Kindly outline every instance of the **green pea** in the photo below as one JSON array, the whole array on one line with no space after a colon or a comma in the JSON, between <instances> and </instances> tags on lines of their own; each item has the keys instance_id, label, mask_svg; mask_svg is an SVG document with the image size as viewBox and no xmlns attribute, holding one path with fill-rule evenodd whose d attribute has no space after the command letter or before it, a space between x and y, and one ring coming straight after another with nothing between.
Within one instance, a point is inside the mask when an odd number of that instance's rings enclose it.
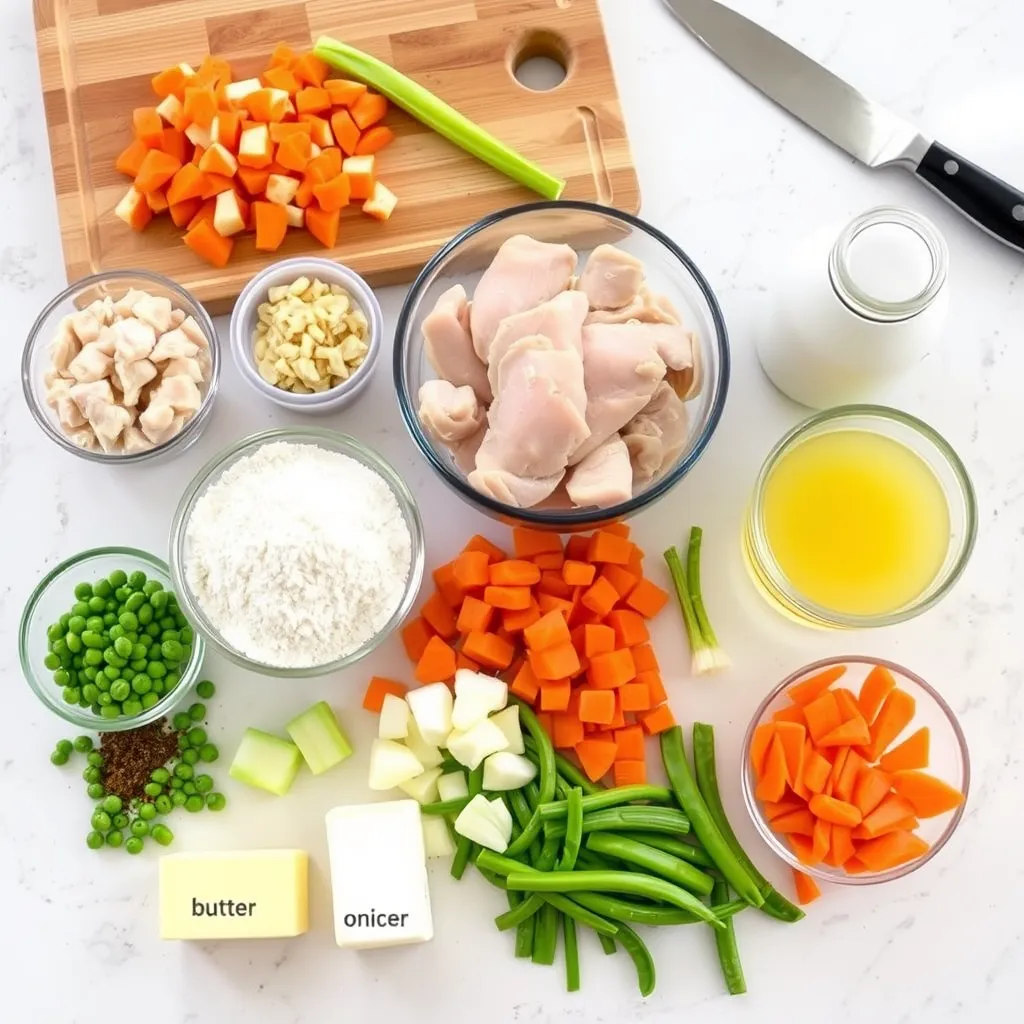
<instances>
[{"instance_id":1,"label":"green pea","mask_svg":"<svg viewBox=\"0 0 1024 1024\"><path fill-rule=\"evenodd\" d=\"M118 569L113 571L108 575L107 579L110 585L115 588L123 587L126 583L128 578L126 573L122 570Z\"/></svg>"},{"instance_id":2,"label":"green pea","mask_svg":"<svg viewBox=\"0 0 1024 1024\"><path fill-rule=\"evenodd\" d=\"M131 658L133 651L133 644L122 634L114 639L113 648L117 656L127 661ZM113 628L123 629L123 627L117 626Z\"/></svg>"},{"instance_id":3,"label":"green pea","mask_svg":"<svg viewBox=\"0 0 1024 1024\"><path fill-rule=\"evenodd\" d=\"M160 591L155 591L149 595L150 603L156 611L163 612L168 607L170 599L170 593L161 589Z\"/></svg>"},{"instance_id":4,"label":"green pea","mask_svg":"<svg viewBox=\"0 0 1024 1024\"><path fill-rule=\"evenodd\" d=\"M211 792L206 795L206 806L212 811L221 811L226 805L226 798L222 793L216 792Z\"/></svg>"},{"instance_id":5,"label":"green pea","mask_svg":"<svg viewBox=\"0 0 1024 1024\"><path fill-rule=\"evenodd\" d=\"M205 806L205 802L202 796L197 794L186 797L185 809L189 812L196 813L202 810Z\"/></svg>"},{"instance_id":6,"label":"green pea","mask_svg":"<svg viewBox=\"0 0 1024 1024\"><path fill-rule=\"evenodd\" d=\"M145 673L138 673L133 678L131 682L132 689L136 694L143 695L148 694L152 688L152 681L149 675Z\"/></svg>"},{"instance_id":7,"label":"green pea","mask_svg":"<svg viewBox=\"0 0 1024 1024\"><path fill-rule=\"evenodd\" d=\"M51 652L60 658L66 653L68 653L68 649L66 643L62 638L52 643Z\"/></svg>"},{"instance_id":8,"label":"green pea","mask_svg":"<svg viewBox=\"0 0 1024 1024\"><path fill-rule=\"evenodd\" d=\"M144 840L140 837L133 835L126 840L124 844L124 848L126 852L132 855L140 854L144 848Z\"/></svg>"},{"instance_id":9,"label":"green pea","mask_svg":"<svg viewBox=\"0 0 1024 1024\"><path fill-rule=\"evenodd\" d=\"M103 675L112 682L121 678L121 669L111 665L108 665L103 668Z\"/></svg>"},{"instance_id":10,"label":"green pea","mask_svg":"<svg viewBox=\"0 0 1024 1024\"><path fill-rule=\"evenodd\" d=\"M87 604L91 612L103 612L105 608L105 600L101 597L94 595L88 599Z\"/></svg>"},{"instance_id":11,"label":"green pea","mask_svg":"<svg viewBox=\"0 0 1024 1024\"><path fill-rule=\"evenodd\" d=\"M86 837L86 843L89 848L95 850L103 847L105 840L103 834L95 830L89 832Z\"/></svg>"},{"instance_id":12,"label":"green pea","mask_svg":"<svg viewBox=\"0 0 1024 1024\"><path fill-rule=\"evenodd\" d=\"M117 848L121 847L124 840L123 831L115 829L107 833L105 843L112 848Z\"/></svg>"},{"instance_id":13,"label":"green pea","mask_svg":"<svg viewBox=\"0 0 1024 1024\"><path fill-rule=\"evenodd\" d=\"M163 589L162 583L155 579L151 579L142 586L142 591L146 596L150 596Z\"/></svg>"},{"instance_id":14,"label":"green pea","mask_svg":"<svg viewBox=\"0 0 1024 1024\"><path fill-rule=\"evenodd\" d=\"M77 600L72 606L70 610L71 616L87 617L90 613L89 607L85 600Z\"/></svg>"},{"instance_id":15,"label":"green pea","mask_svg":"<svg viewBox=\"0 0 1024 1024\"><path fill-rule=\"evenodd\" d=\"M87 795L94 800L101 800L105 797L106 793L104 786L101 783L98 782L94 783L90 783L87 787Z\"/></svg>"},{"instance_id":16,"label":"green pea","mask_svg":"<svg viewBox=\"0 0 1024 1024\"><path fill-rule=\"evenodd\" d=\"M140 818L145 821L149 821L156 817L157 811L154 805L150 803L142 803L138 812Z\"/></svg>"},{"instance_id":17,"label":"green pea","mask_svg":"<svg viewBox=\"0 0 1024 1024\"><path fill-rule=\"evenodd\" d=\"M113 589L109 580L105 578L94 583L92 588L93 594L105 599L112 595Z\"/></svg>"},{"instance_id":18,"label":"green pea","mask_svg":"<svg viewBox=\"0 0 1024 1024\"><path fill-rule=\"evenodd\" d=\"M133 835L139 837L143 837L149 834L149 826L148 821L140 817L132 822L130 829Z\"/></svg>"},{"instance_id":19,"label":"green pea","mask_svg":"<svg viewBox=\"0 0 1024 1024\"><path fill-rule=\"evenodd\" d=\"M81 582L74 587L74 596L80 601L86 601L92 596L93 592L92 585L86 582Z\"/></svg>"},{"instance_id":20,"label":"green pea","mask_svg":"<svg viewBox=\"0 0 1024 1024\"><path fill-rule=\"evenodd\" d=\"M68 671L63 669L58 669L53 674L53 681L60 686L68 686L70 683L70 676Z\"/></svg>"},{"instance_id":21,"label":"green pea","mask_svg":"<svg viewBox=\"0 0 1024 1024\"><path fill-rule=\"evenodd\" d=\"M159 814L165 814L170 813L173 808L173 804L171 798L166 794L162 794L154 799L154 807Z\"/></svg>"},{"instance_id":22,"label":"green pea","mask_svg":"<svg viewBox=\"0 0 1024 1024\"><path fill-rule=\"evenodd\" d=\"M122 812L113 814L111 819L113 828L122 830L128 827L129 820L126 814Z\"/></svg>"},{"instance_id":23,"label":"green pea","mask_svg":"<svg viewBox=\"0 0 1024 1024\"><path fill-rule=\"evenodd\" d=\"M167 691L163 679L156 679L151 681L151 693L158 696L162 695Z\"/></svg>"},{"instance_id":24,"label":"green pea","mask_svg":"<svg viewBox=\"0 0 1024 1024\"><path fill-rule=\"evenodd\" d=\"M112 720L120 717L122 713L121 708L118 704L113 703L103 705L101 712L101 717Z\"/></svg>"},{"instance_id":25,"label":"green pea","mask_svg":"<svg viewBox=\"0 0 1024 1024\"><path fill-rule=\"evenodd\" d=\"M190 780L193 776L193 769L191 765L185 762L183 762L176 765L174 769L174 776L182 780Z\"/></svg>"},{"instance_id":26,"label":"green pea","mask_svg":"<svg viewBox=\"0 0 1024 1024\"><path fill-rule=\"evenodd\" d=\"M97 808L92 815L91 820L92 827L98 831L104 832L110 829L112 824L111 816L100 808Z\"/></svg>"},{"instance_id":27,"label":"green pea","mask_svg":"<svg viewBox=\"0 0 1024 1024\"><path fill-rule=\"evenodd\" d=\"M95 685L100 692L97 698L97 703L104 705L110 704L112 701L109 691L111 682L105 675L101 675L96 678Z\"/></svg>"},{"instance_id":28,"label":"green pea","mask_svg":"<svg viewBox=\"0 0 1024 1024\"><path fill-rule=\"evenodd\" d=\"M170 779L167 785L174 790L178 790L182 789L184 784L184 780L175 777Z\"/></svg>"},{"instance_id":29,"label":"green pea","mask_svg":"<svg viewBox=\"0 0 1024 1024\"><path fill-rule=\"evenodd\" d=\"M140 570L136 570L130 574L127 581L127 585L134 591L141 591L147 580L146 574Z\"/></svg>"},{"instance_id":30,"label":"green pea","mask_svg":"<svg viewBox=\"0 0 1024 1024\"><path fill-rule=\"evenodd\" d=\"M158 622L153 621L148 623L145 627L145 632L151 639L155 640L159 637L161 630Z\"/></svg>"},{"instance_id":31,"label":"green pea","mask_svg":"<svg viewBox=\"0 0 1024 1024\"><path fill-rule=\"evenodd\" d=\"M141 714L143 707L139 700L133 698L122 702L122 713L128 717L133 717Z\"/></svg>"},{"instance_id":32,"label":"green pea","mask_svg":"<svg viewBox=\"0 0 1024 1024\"><path fill-rule=\"evenodd\" d=\"M86 666L98 666L103 664L103 656L101 651L94 647L89 647L83 654L83 658Z\"/></svg>"},{"instance_id":33,"label":"green pea","mask_svg":"<svg viewBox=\"0 0 1024 1024\"><path fill-rule=\"evenodd\" d=\"M179 734L177 739L179 751L183 751L189 748L187 736L183 734Z\"/></svg>"},{"instance_id":34,"label":"green pea","mask_svg":"<svg viewBox=\"0 0 1024 1024\"><path fill-rule=\"evenodd\" d=\"M65 636L66 630L62 628L59 622L56 622L47 627L47 638L51 643L63 638Z\"/></svg>"},{"instance_id":35,"label":"green pea","mask_svg":"<svg viewBox=\"0 0 1024 1024\"><path fill-rule=\"evenodd\" d=\"M166 674L167 670L163 662L150 660L147 665L147 674L152 678L163 678Z\"/></svg>"},{"instance_id":36,"label":"green pea","mask_svg":"<svg viewBox=\"0 0 1024 1024\"><path fill-rule=\"evenodd\" d=\"M197 702L191 705L188 710L189 714L193 722L201 722L205 720L207 713L206 705Z\"/></svg>"},{"instance_id":37,"label":"green pea","mask_svg":"<svg viewBox=\"0 0 1024 1024\"><path fill-rule=\"evenodd\" d=\"M69 671L73 668L74 662L74 655L69 650L65 650L60 656L60 661L61 667Z\"/></svg>"},{"instance_id":38,"label":"green pea","mask_svg":"<svg viewBox=\"0 0 1024 1024\"><path fill-rule=\"evenodd\" d=\"M77 704L81 699L81 690L77 687L65 687L62 692L62 698L65 703L72 704Z\"/></svg>"},{"instance_id":39,"label":"green pea","mask_svg":"<svg viewBox=\"0 0 1024 1024\"><path fill-rule=\"evenodd\" d=\"M123 701L131 695L131 684L121 679L119 679L111 683L110 694L113 699L119 701Z\"/></svg>"},{"instance_id":40,"label":"green pea","mask_svg":"<svg viewBox=\"0 0 1024 1024\"><path fill-rule=\"evenodd\" d=\"M177 712L172 719L172 725L175 730L181 732L189 729L191 725L191 720L190 715L186 712Z\"/></svg>"},{"instance_id":41,"label":"green pea","mask_svg":"<svg viewBox=\"0 0 1024 1024\"><path fill-rule=\"evenodd\" d=\"M126 610L121 613L117 621L126 632L131 632L138 629L139 623L137 616L130 610ZM129 609L131 598L125 607Z\"/></svg>"},{"instance_id":42,"label":"green pea","mask_svg":"<svg viewBox=\"0 0 1024 1024\"><path fill-rule=\"evenodd\" d=\"M98 687L93 682L87 682L82 687L82 695L83 699L87 700L90 704L97 703L100 692Z\"/></svg>"},{"instance_id":43,"label":"green pea","mask_svg":"<svg viewBox=\"0 0 1024 1024\"><path fill-rule=\"evenodd\" d=\"M186 644L182 644L182 663L188 663L192 655L193 646Z\"/></svg>"},{"instance_id":44,"label":"green pea","mask_svg":"<svg viewBox=\"0 0 1024 1024\"><path fill-rule=\"evenodd\" d=\"M178 807L184 806L188 798L181 789L176 789L169 795L173 806Z\"/></svg>"},{"instance_id":45,"label":"green pea","mask_svg":"<svg viewBox=\"0 0 1024 1024\"><path fill-rule=\"evenodd\" d=\"M74 739L73 744L74 750L80 753L88 753L93 749L94 745L92 738L87 735L79 735Z\"/></svg>"},{"instance_id":46,"label":"green pea","mask_svg":"<svg viewBox=\"0 0 1024 1024\"><path fill-rule=\"evenodd\" d=\"M74 745L72 741L66 739L62 739L56 742L55 749L57 751L69 755L74 751Z\"/></svg>"},{"instance_id":47,"label":"green pea","mask_svg":"<svg viewBox=\"0 0 1024 1024\"><path fill-rule=\"evenodd\" d=\"M177 671L172 671L167 673L163 681L165 688L168 692L176 687L179 684L181 676Z\"/></svg>"},{"instance_id":48,"label":"green pea","mask_svg":"<svg viewBox=\"0 0 1024 1024\"><path fill-rule=\"evenodd\" d=\"M144 658L131 661L128 666L135 672L145 672L148 666L148 661Z\"/></svg>"},{"instance_id":49,"label":"green pea","mask_svg":"<svg viewBox=\"0 0 1024 1024\"><path fill-rule=\"evenodd\" d=\"M175 612L174 616L177 627L181 629L187 628L189 624L185 616L179 612Z\"/></svg>"},{"instance_id":50,"label":"green pea","mask_svg":"<svg viewBox=\"0 0 1024 1024\"><path fill-rule=\"evenodd\" d=\"M65 642L68 650L77 655L78 653L82 651L83 645L81 638L78 634L69 632L65 637Z\"/></svg>"},{"instance_id":51,"label":"green pea","mask_svg":"<svg viewBox=\"0 0 1024 1024\"><path fill-rule=\"evenodd\" d=\"M212 791L214 783L213 778L207 774L201 774L195 777L195 784L198 792L204 795Z\"/></svg>"},{"instance_id":52,"label":"green pea","mask_svg":"<svg viewBox=\"0 0 1024 1024\"><path fill-rule=\"evenodd\" d=\"M144 710L154 707L159 702L160 698L158 694L151 692L141 695L140 701L141 705Z\"/></svg>"},{"instance_id":53,"label":"green pea","mask_svg":"<svg viewBox=\"0 0 1024 1024\"><path fill-rule=\"evenodd\" d=\"M197 695L206 700L213 697L216 689L215 684L210 680L206 679L201 681L197 684L196 691Z\"/></svg>"},{"instance_id":54,"label":"green pea","mask_svg":"<svg viewBox=\"0 0 1024 1024\"><path fill-rule=\"evenodd\" d=\"M190 744L195 747L202 747L207 741L207 732L202 728L197 726L190 729L187 734Z\"/></svg>"},{"instance_id":55,"label":"green pea","mask_svg":"<svg viewBox=\"0 0 1024 1024\"><path fill-rule=\"evenodd\" d=\"M182 661L183 649L182 644L176 640L165 640L161 645L161 652L164 658L171 662L176 663Z\"/></svg>"},{"instance_id":56,"label":"green pea","mask_svg":"<svg viewBox=\"0 0 1024 1024\"><path fill-rule=\"evenodd\" d=\"M171 640L180 642L180 631L173 628L163 628L160 637L160 642L163 643Z\"/></svg>"},{"instance_id":57,"label":"green pea","mask_svg":"<svg viewBox=\"0 0 1024 1024\"><path fill-rule=\"evenodd\" d=\"M99 716L100 714L102 706L98 700L91 702L89 706L91 711L94 715Z\"/></svg>"},{"instance_id":58,"label":"green pea","mask_svg":"<svg viewBox=\"0 0 1024 1024\"><path fill-rule=\"evenodd\" d=\"M98 751L92 751L87 756L87 764L98 767L102 767L104 763L104 759L102 753Z\"/></svg>"},{"instance_id":59,"label":"green pea","mask_svg":"<svg viewBox=\"0 0 1024 1024\"><path fill-rule=\"evenodd\" d=\"M46 668L52 671L58 669L61 663L58 655L54 653L50 652L43 658L43 663Z\"/></svg>"},{"instance_id":60,"label":"green pea","mask_svg":"<svg viewBox=\"0 0 1024 1024\"><path fill-rule=\"evenodd\" d=\"M120 586L115 590L114 595L116 601L122 604L125 602L131 593L127 586Z\"/></svg>"},{"instance_id":61,"label":"green pea","mask_svg":"<svg viewBox=\"0 0 1024 1024\"><path fill-rule=\"evenodd\" d=\"M138 673L129 666L126 666L120 670L120 677L130 683Z\"/></svg>"},{"instance_id":62,"label":"green pea","mask_svg":"<svg viewBox=\"0 0 1024 1024\"><path fill-rule=\"evenodd\" d=\"M151 831L151 835L154 841L163 846L168 846L173 840L174 836L170 829L162 824L157 824Z\"/></svg>"},{"instance_id":63,"label":"green pea","mask_svg":"<svg viewBox=\"0 0 1024 1024\"><path fill-rule=\"evenodd\" d=\"M198 794L198 789L193 781L189 781L184 783L182 790L187 796L190 796Z\"/></svg>"},{"instance_id":64,"label":"green pea","mask_svg":"<svg viewBox=\"0 0 1024 1024\"><path fill-rule=\"evenodd\" d=\"M73 671L81 671L85 666L84 661L84 656L80 654L75 654L72 660Z\"/></svg>"},{"instance_id":65,"label":"green pea","mask_svg":"<svg viewBox=\"0 0 1024 1024\"><path fill-rule=\"evenodd\" d=\"M101 781L102 774L99 768L89 765L82 771L82 777L87 784L95 783Z\"/></svg>"},{"instance_id":66,"label":"green pea","mask_svg":"<svg viewBox=\"0 0 1024 1024\"><path fill-rule=\"evenodd\" d=\"M140 657L145 657L149 649L154 644L154 638L143 632L141 635L137 634L133 634L136 638L133 643L140 645L144 653ZM134 650L133 652L133 657L135 657Z\"/></svg>"},{"instance_id":67,"label":"green pea","mask_svg":"<svg viewBox=\"0 0 1024 1024\"><path fill-rule=\"evenodd\" d=\"M182 751L181 756L182 760L186 765L193 766L199 762L200 758L200 754L198 749L190 747Z\"/></svg>"},{"instance_id":68,"label":"green pea","mask_svg":"<svg viewBox=\"0 0 1024 1024\"><path fill-rule=\"evenodd\" d=\"M143 788L144 793L149 796L154 797L158 796L163 792L163 788L160 784L153 782L148 782Z\"/></svg>"},{"instance_id":69,"label":"green pea","mask_svg":"<svg viewBox=\"0 0 1024 1024\"><path fill-rule=\"evenodd\" d=\"M112 640L116 642L118 639L127 639L127 632L119 622L115 620L115 623L109 627L109 634ZM129 655L122 655L126 657Z\"/></svg>"},{"instance_id":70,"label":"green pea","mask_svg":"<svg viewBox=\"0 0 1024 1024\"><path fill-rule=\"evenodd\" d=\"M67 764L69 760L69 754L59 749L55 749L50 756L51 763L57 766L62 766Z\"/></svg>"},{"instance_id":71,"label":"green pea","mask_svg":"<svg viewBox=\"0 0 1024 1024\"><path fill-rule=\"evenodd\" d=\"M82 642L87 648L101 650L105 645L103 638L98 631L88 629L81 634ZM100 660L102 660L102 653L100 653Z\"/></svg>"},{"instance_id":72,"label":"green pea","mask_svg":"<svg viewBox=\"0 0 1024 1024\"><path fill-rule=\"evenodd\" d=\"M136 612L139 624L143 625L147 625L153 622L154 614L151 604L145 603Z\"/></svg>"},{"instance_id":73,"label":"green pea","mask_svg":"<svg viewBox=\"0 0 1024 1024\"><path fill-rule=\"evenodd\" d=\"M123 805L121 798L114 794L109 794L103 799L102 808L106 813L113 816L121 812Z\"/></svg>"},{"instance_id":74,"label":"green pea","mask_svg":"<svg viewBox=\"0 0 1024 1024\"><path fill-rule=\"evenodd\" d=\"M208 763L215 762L219 757L219 750L213 743L205 743L199 751L201 761Z\"/></svg>"},{"instance_id":75,"label":"green pea","mask_svg":"<svg viewBox=\"0 0 1024 1024\"><path fill-rule=\"evenodd\" d=\"M127 663L126 659L121 657L116 652L112 646L107 648L103 652L103 659L106 664L119 668L125 667Z\"/></svg>"},{"instance_id":76,"label":"green pea","mask_svg":"<svg viewBox=\"0 0 1024 1024\"><path fill-rule=\"evenodd\" d=\"M61 627L66 632L71 618L71 613L63 613L58 620Z\"/></svg>"}]
</instances>

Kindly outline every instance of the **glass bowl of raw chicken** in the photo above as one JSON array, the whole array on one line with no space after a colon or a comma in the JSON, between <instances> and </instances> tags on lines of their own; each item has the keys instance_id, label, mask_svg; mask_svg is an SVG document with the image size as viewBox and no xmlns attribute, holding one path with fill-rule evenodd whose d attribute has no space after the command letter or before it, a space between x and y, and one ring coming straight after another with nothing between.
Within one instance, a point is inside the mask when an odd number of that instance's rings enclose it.
<instances>
[{"instance_id":1,"label":"glass bowl of raw chicken","mask_svg":"<svg viewBox=\"0 0 1024 1024\"><path fill-rule=\"evenodd\" d=\"M417 446L444 481L464 499L493 517L561 530L576 530L633 515L671 490L699 459L721 417L729 376L729 351L723 316L708 283L685 253L664 234L630 214L583 202L553 202L514 207L483 219L453 238L429 261L409 291L397 325L393 372L402 415Z\"/></svg>"},{"instance_id":2,"label":"glass bowl of raw chicken","mask_svg":"<svg viewBox=\"0 0 1024 1024\"><path fill-rule=\"evenodd\" d=\"M220 361L214 325L205 310L189 293L167 278L140 269L95 274L73 283L45 306L30 330L21 361L22 388L30 410L43 431L64 449L87 460L109 463L137 462L185 449L198 439L209 417L218 384Z\"/></svg>"}]
</instances>

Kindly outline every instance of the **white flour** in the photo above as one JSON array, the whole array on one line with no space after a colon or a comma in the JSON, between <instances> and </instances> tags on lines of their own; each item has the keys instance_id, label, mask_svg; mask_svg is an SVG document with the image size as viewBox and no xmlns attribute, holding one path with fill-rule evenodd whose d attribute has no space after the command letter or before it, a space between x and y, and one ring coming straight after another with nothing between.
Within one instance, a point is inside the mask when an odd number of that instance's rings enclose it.
<instances>
[{"instance_id":1,"label":"white flour","mask_svg":"<svg viewBox=\"0 0 1024 1024\"><path fill-rule=\"evenodd\" d=\"M185 576L201 608L229 644L253 660L275 667L300 668L321 665L347 655L381 630L400 603L411 565L411 535L393 492L381 476L350 457L309 444L278 442L266 445L231 466L196 504L186 532Z\"/></svg>"}]
</instances>

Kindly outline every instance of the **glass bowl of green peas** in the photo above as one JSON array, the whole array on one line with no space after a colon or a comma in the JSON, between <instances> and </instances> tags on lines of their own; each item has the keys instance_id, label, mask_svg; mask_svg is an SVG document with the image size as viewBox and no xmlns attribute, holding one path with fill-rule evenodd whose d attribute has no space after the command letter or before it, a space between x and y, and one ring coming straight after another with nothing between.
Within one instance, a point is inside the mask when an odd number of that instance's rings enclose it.
<instances>
[{"instance_id":1,"label":"glass bowl of green peas","mask_svg":"<svg viewBox=\"0 0 1024 1024\"><path fill-rule=\"evenodd\" d=\"M138 728L169 714L190 697L200 677L205 645L182 614L173 591L167 563L143 551L125 546L89 549L58 564L37 584L24 609L19 628L19 653L22 671L33 692L53 713L81 728L113 732Z\"/></svg>"}]
</instances>

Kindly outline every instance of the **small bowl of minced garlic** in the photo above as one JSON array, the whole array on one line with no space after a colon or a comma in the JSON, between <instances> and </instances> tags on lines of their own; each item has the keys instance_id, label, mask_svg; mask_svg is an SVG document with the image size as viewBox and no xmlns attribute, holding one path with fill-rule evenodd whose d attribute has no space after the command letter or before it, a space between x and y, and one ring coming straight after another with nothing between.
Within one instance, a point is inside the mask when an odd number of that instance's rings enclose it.
<instances>
[{"instance_id":1,"label":"small bowl of minced garlic","mask_svg":"<svg viewBox=\"0 0 1024 1024\"><path fill-rule=\"evenodd\" d=\"M230 318L229 343L236 363L245 381L271 401L290 410L311 413L333 412L349 405L368 384L379 355L383 326L382 312L373 291L362 277L343 265L321 258L293 258L274 263L253 277L240 294Z\"/></svg>"}]
</instances>

